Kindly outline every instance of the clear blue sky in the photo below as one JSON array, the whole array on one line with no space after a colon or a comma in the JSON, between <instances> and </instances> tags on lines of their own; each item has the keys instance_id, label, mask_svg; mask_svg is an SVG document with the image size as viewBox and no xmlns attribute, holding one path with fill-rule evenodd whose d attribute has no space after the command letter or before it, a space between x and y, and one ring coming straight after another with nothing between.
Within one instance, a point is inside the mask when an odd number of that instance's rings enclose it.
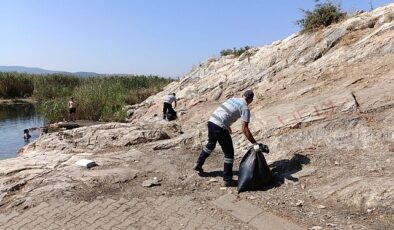
<instances>
[{"instance_id":1,"label":"clear blue sky","mask_svg":"<svg viewBox=\"0 0 394 230\"><path fill-rule=\"evenodd\" d=\"M293 23L302 17L301 9L313 9L315 0L150 0L0 0L0 65L16 65L74 72L79 71L89 71L103 73L153 74L169 77L179 77L189 72L193 66L211 57L216 56L224 49L236 47L265 45L277 40L283 39L300 29ZM370 10L370 0L341 0L342 8L347 11ZM374 8L392 2L392 0L371 0Z\"/></svg>"}]
</instances>

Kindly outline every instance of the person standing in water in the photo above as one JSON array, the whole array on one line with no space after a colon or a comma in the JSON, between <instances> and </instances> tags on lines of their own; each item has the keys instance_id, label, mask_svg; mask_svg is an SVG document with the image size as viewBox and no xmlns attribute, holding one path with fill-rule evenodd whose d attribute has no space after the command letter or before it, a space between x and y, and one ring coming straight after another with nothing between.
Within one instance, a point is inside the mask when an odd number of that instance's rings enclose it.
<instances>
[{"instance_id":1,"label":"person standing in water","mask_svg":"<svg viewBox=\"0 0 394 230\"><path fill-rule=\"evenodd\" d=\"M23 136L26 142L27 141L31 138L31 135L29 133L29 129L24 129L24 134Z\"/></svg>"}]
</instances>

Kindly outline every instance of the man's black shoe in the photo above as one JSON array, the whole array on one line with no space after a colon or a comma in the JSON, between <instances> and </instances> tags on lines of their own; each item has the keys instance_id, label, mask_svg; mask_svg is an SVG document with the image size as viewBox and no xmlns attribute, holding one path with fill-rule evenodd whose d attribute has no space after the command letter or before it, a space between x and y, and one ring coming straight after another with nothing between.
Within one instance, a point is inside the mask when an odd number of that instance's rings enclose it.
<instances>
[{"instance_id":1,"label":"man's black shoe","mask_svg":"<svg viewBox=\"0 0 394 230\"><path fill-rule=\"evenodd\" d=\"M198 163L196 163L193 168L194 170L200 172L198 173L203 173L204 171L202 167L203 166Z\"/></svg>"},{"instance_id":2,"label":"man's black shoe","mask_svg":"<svg viewBox=\"0 0 394 230\"><path fill-rule=\"evenodd\" d=\"M224 181L224 186L227 187L236 187L237 185L237 181L233 180L228 180L230 181Z\"/></svg>"}]
</instances>

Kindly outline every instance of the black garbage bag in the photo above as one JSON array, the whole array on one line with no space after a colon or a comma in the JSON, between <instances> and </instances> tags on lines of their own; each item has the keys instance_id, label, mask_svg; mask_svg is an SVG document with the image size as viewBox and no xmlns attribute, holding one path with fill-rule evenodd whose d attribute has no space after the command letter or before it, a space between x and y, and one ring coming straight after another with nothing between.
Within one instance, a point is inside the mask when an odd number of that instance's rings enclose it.
<instances>
[{"instance_id":1,"label":"black garbage bag","mask_svg":"<svg viewBox=\"0 0 394 230\"><path fill-rule=\"evenodd\" d=\"M245 191L251 190L255 190L270 183L272 180L272 174L261 150L261 147L259 150L255 150L252 146L247 152L241 161L239 169L238 178L238 193Z\"/></svg>"},{"instance_id":2,"label":"black garbage bag","mask_svg":"<svg viewBox=\"0 0 394 230\"><path fill-rule=\"evenodd\" d=\"M168 112L167 115L167 120L170 121L178 119L177 118L177 114L174 110L173 112Z\"/></svg>"}]
</instances>

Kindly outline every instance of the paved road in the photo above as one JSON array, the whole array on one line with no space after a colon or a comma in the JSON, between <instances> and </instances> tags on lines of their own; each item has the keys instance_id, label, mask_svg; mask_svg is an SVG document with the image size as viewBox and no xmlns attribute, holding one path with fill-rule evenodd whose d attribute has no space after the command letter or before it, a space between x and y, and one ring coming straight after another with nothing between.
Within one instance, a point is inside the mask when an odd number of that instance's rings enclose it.
<instances>
[{"instance_id":1,"label":"paved road","mask_svg":"<svg viewBox=\"0 0 394 230\"><path fill-rule=\"evenodd\" d=\"M178 197L168 197L164 196L150 197L142 199L134 198L127 199L123 198L117 200L113 199L86 201L76 203L64 200L54 200L42 203L35 207L19 212L14 211L7 213L0 214L0 229L43 229L47 230L54 229L264 229L265 223L279 227L278 229L289 229L287 228L280 228L282 219L278 223L274 216L273 223L269 223L259 217L267 218L262 216L261 210L242 201L242 203L236 203L235 196L230 195L226 195L212 202L201 203L188 196Z\"/></svg>"},{"instance_id":2,"label":"paved road","mask_svg":"<svg viewBox=\"0 0 394 230\"><path fill-rule=\"evenodd\" d=\"M133 198L129 200L123 198L118 200L109 199L86 202L75 203L63 200L52 201L43 203L35 207L20 213L14 211L10 213L0 214L0 229L108 229L238 229L242 222L234 223L234 219L229 222L220 220L226 218L220 214L212 216L201 207L206 206L194 201L189 197L168 197L160 196L155 198L149 198L143 199Z\"/></svg>"}]
</instances>

